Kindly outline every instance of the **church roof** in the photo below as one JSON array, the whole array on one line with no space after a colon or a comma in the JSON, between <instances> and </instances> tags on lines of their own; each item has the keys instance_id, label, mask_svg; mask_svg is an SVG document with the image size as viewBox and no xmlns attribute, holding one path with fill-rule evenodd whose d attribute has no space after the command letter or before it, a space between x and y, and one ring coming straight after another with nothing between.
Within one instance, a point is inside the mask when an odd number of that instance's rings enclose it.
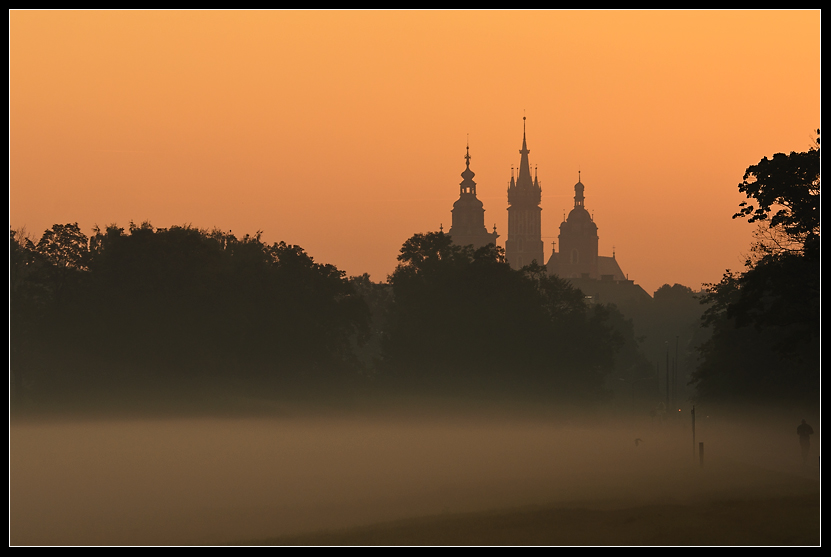
<instances>
[{"instance_id":1,"label":"church roof","mask_svg":"<svg viewBox=\"0 0 831 557\"><path fill-rule=\"evenodd\" d=\"M569 213L566 221L570 224L578 224L591 223L592 221L591 217L589 213L585 208L581 207L574 207Z\"/></svg>"},{"instance_id":2,"label":"church roof","mask_svg":"<svg viewBox=\"0 0 831 557\"><path fill-rule=\"evenodd\" d=\"M453 203L454 210L458 209L475 208L483 208L483 202L477 198L475 194L469 193L462 193L457 201Z\"/></svg>"},{"instance_id":3,"label":"church roof","mask_svg":"<svg viewBox=\"0 0 831 557\"><path fill-rule=\"evenodd\" d=\"M614 256L598 256L598 274L600 277L607 276L612 276L614 280L626 280L626 277L616 260Z\"/></svg>"}]
</instances>

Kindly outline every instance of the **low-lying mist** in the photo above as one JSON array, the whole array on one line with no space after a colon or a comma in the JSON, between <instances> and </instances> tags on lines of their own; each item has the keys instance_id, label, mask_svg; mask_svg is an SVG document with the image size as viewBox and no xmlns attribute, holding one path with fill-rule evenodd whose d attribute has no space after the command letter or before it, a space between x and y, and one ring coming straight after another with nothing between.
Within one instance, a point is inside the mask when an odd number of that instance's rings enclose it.
<instances>
[{"instance_id":1,"label":"low-lying mist","mask_svg":"<svg viewBox=\"0 0 831 557\"><path fill-rule=\"evenodd\" d=\"M698 414L695 439L705 443L704 467L693 444L689 411L662 421L639 415L604 416L588 410L502 404L409 401L367 411L324 412L277 404L270 413L255 417L195 417L91 419L15 419L10 428L10 544L222 544L389 521L410 517L540 505L580 508L621 508L652 504L683 504L697 501L798 496L819 492L817 458L820 441L817 421L808 467L803 466L796 429L802 416Z\"/></svg>"}]
</instances>

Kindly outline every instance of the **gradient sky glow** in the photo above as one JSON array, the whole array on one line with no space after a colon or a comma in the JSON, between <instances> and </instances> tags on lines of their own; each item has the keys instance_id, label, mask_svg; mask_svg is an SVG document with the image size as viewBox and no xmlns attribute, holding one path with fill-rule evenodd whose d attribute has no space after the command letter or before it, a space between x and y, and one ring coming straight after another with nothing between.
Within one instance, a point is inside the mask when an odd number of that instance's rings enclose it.
<instances>
[{"instance_id":1,"label":"gradient sky glow","mask_svg":"<svg viewBox=\"0 0 831 557\"><path fill-rule=\"evenodd\" d=\"M696 287L719 280L725 269L740 269L754 226L731 218L743 196L736 189L746 167L773 153L807 150L821 124L821 12L817 11L417 11L221 11L10 11L10 225L37 237L54 223L78 222L87 234L94 225L148 221L160 227L182 224L233 231L237 236L262 230L264 240L299 244L319 262L334 264L351 275L367 272L378 282L393 270L401 243L414 233L449 228L469 133L471 163L489 227L496 224L502 246L507 232L506 189L521 146L523 114L527 116L528 146L542 184L542 229L548 257L564 212L570 209L579 169L586 188L586 206L598 223L601 255L615 253L625 273L651 293L666 282Z\"/></svg>"}]
</instances>

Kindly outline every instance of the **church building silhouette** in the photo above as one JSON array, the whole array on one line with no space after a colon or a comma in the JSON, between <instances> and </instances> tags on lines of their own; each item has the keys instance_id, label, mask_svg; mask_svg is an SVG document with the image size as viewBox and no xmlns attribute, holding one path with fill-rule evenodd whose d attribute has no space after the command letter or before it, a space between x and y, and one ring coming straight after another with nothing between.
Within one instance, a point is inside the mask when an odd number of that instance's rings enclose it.
<instances>
[{"instance_id":1,"label":"church building silhouette","mask_svg":"<svg viewBox=\"0 0 831 557\"><path fill-rule=\"evenodd\" d=\"M505 248L506 259L513 269L519 269L534 262L545 266L549 273L568 280L583 292L590 301L602 303L618 303L635 302L651 296L624 274L613 252L611 256L601 256L598 252L598 227L585 206L585 187L578 171L578 181L574 186L574 206L560 226L559 251L553 249L548 261L544 263L544 252L541 231L541 184L537 176L536 167L532 178L525 129L525 117L523 117L523 135L520 161L515 178L513 169L507 193L508 209L508 232ZM497 243L496 226L490 234L485 228L483 203L476 197L476 184L473 180L474 173L470 169L469 144L465 155L466 169L461 173L460 198L453 204L451 238L458 245L471 245L475 248Z\"/></svg>"}]
</instances>

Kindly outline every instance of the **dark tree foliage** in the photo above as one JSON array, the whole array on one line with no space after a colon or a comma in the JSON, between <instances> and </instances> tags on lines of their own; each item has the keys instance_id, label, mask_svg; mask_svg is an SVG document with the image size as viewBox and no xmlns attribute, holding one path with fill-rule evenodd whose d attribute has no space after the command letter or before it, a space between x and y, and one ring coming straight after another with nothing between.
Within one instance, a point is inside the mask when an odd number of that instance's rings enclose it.
<instances>
[{"instance_id":1,"label":"dark tree foliage","mask_svg":"<svg viewBox=\"0 0 831 557\"><path fill-rule=\"evenodd\" d=\"M820 153L818 137L816 146L803 153L780 154L749 167L739 188L757 203L742 203L742 208L734 217L767 224L760 229L757 241L742 273L726 273L720 283L709 285L704 301L710 305L704 316L704 324L712 328L713 336L701 348L702 362L692 379L702 399L784 399L808 401L815 400L819 393L820 305L820 231L819 214L820 192Z\"/></svg>"},{"instance_id":2,"label":"dark tree foliage","mask_svg":"<svg viewBox=\"0 0 831 557\"><path fill-rule=\"evenodd\" d=\"M504 251L492 245L477 250L456 246L442 233L416 234L403 245L398 266L386 284L374 284L367 275L348 279L334 266L317 263L296 245L262 243L259 233L241 238L221 231L203 231L186 226L164 229L130 223L128 230L111 224L87 238L75 224L55 225L36 242L12 231L10 238L11 373L15 395L113 388L199 389L203 385L266 388L292 384L300 386L344 385L336 379L369 375L402 387L423 386L438 392L497 389L566 396L600 394L606 374L617 364L631 367L641 359L630 324L614 307L587 304L582 293L536 264L515 272L505 261Z\"/></svg>"},{"instance_id":3,"label":"dark tree foliage","mask_svg":"<svg viewBox=\"0 0 831 557\"><path fill-rule=\"evenodd\" d=\"M503 250L492 245L475 250L454 245L449 236L440 232L415 235L405 242L398 258L399 264L389 279L394 294L383 344L384 366L389 374L416 385L441 388L449 384L471 390L488 387L532 389L539 392L560 391L564 394L599 394L604 375L614 364L615 353L621 342L608 325L608 308L587 306L581 293L559 278L548 275L543 267L531 266L516 272L506 263Z\"/></svg>"},{"instance_id":4,"label":"dark tree foliage","mask_svg":"<svg viewBox=\"0 0 831 557\"><path fill-rule=\"evenodd\" d=\"M807 250L818 249L820 221L819 201L820 197L820 153L818 136L817 147L803 152L792 152L788 155L781 153L775 154L772 159L764 158L757 164L747 168L742 183L738 186L740 191L753 201L740 203L740 209L732 218L747 218L748 222L769 221L769 228L781 227L786 235Z\"/></svg>"},{"instance_id":5,"label":"dark tree foliage","mask_svg":"<svg viewBox=\"0 0 831 557\"><path fill-rule=\"evenodd\" d=\"M53 226L36 242L19 232L11 231L10 244L10 350L11 378L13 393L21 395L27 377L34 371L48 367L58 354L53 345L74 348L73 342L76 337L73 326L63 316L73 308L73 298L81 289L88 275L89 254L86 237L80 230L77 223Z\"/></svg>"},{"instance_id":6,"label":"dark tree foliage","mask_svg":"<svg viewBox=\"0 0 831 557\"><path fill-rule=\"evenodd\" d=\"M282 242L266 246L258 234L241 238L219 231L209 232L188 227L154 228L149 223L131 224L128 231L113 225L95 231L89 240L73 225L56 225L36 243L11 235L12 372L18 383L25 383L26 374L36 366L42 384L57 384L59 375L71 374L74 383L83 383L93 371L107 381L120 374L160 382L176 379L198 383L203 378L223 378L244 381L267 378L295 379L302 377L342 375L355 369L354 343L366 337L370 320L367 306L355 292L343 272L333 266L315 263L302 249Z\"/></svg>"},{"instance_id":7,"label":"dark tree foliage","mask_svg":"<svg viewBox=\"0 0 831 557\"><path fill-rule=\"evenodd\" d=\"M371 280L369 274L365 273L363 275L350 277L349 281L357 295L367 304L371 316L369 330L353 337L353 350L360 362L362 373L367 377L377 377L380 366L381 342L386 329L389 310L393 300L392 287L386 283L376 283Z\"/></svg>"},{"instance_id":8,"label":"dark tree foliage","mask_svg":"<svg viewBox=\"0 0 831 557\"><path fill-rule=\"evenodd\" d=\"M677 283L671 286L666 283L653 293L652 321L652 337L657 340L660 348L658 355L664 355L668 349L670 356L670 366L675 355L675 345L679 348L677 365L682 385L687 382L689 375L697 364L698 356L696 348L708 338L708 330L701 327L701 320L705 309L702 305L701 296L688 287ZM664 358L659 358L662 366L666 364Z\"/></svg>"},{"instance_id":9,"label":"dark tree foliage","mask_svg":"<svg viewBox=\"0 0 831 557\"><path fill-rule=\"evenodd\" d=\"M37 338L44 319L44 311L48 304L50 293L47 288L48 284L46 277L47 266L37 252L34 242L18 231L11 231L10 236L9 316L10 326L10 360L12 367L10 376L12 394L18 396L22 394L24 379L24 372L36 367L37 351Z\"/></svg>"},{"instance_id":10,"label":"dark tree foliage","mask_svg":"<svg viewBox=\"0 0 831 557\"><path fill-rule=\"evenodd\" d=\"M720 283L710 286L705 300L712 305L704 312L703 325L711 329L711 337L700 345L700 362L693 374L691 383L696 387L698 399L702 401L809 401L819 394L819 339L812 333L791 345L783 341L793 333L792 327L772 324L765 326L743 325L733 316L732 309L737 300L741 299L741 274L727 272Z\"/></svg>"}]
</instances>

